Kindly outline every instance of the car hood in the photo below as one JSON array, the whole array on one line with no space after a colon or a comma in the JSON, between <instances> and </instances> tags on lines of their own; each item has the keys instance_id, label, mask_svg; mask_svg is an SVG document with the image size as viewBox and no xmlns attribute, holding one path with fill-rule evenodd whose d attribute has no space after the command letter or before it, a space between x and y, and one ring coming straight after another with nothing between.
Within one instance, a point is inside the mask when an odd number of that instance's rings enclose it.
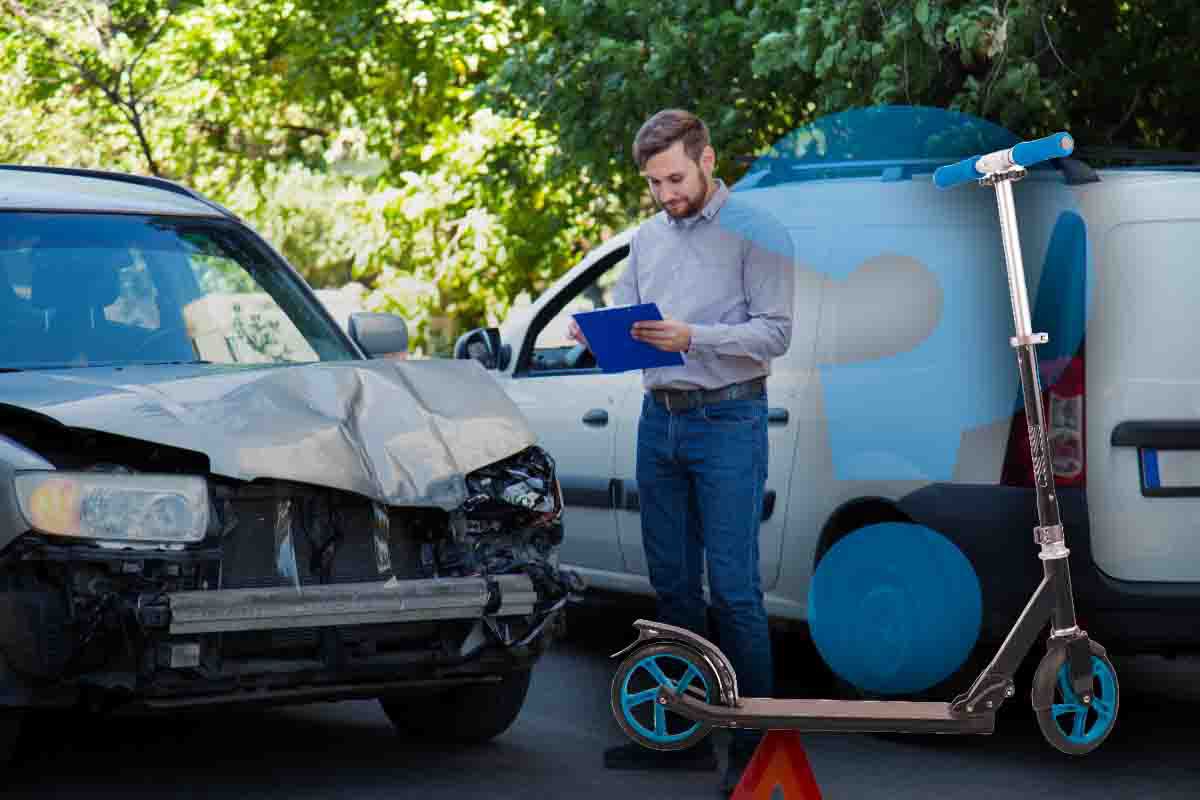
<instances>
[{"instance_id":1,"label":"car hood","mask_svg":"<svg viewBox=\"0 0 1200 800\"><path fill-rule=\"evenodd\" d=\"M532 446L536 439L523 416L491 376L472 360L362 361L263 367L203 365L173 365L31 371L0 375L0 407L16 407L37 413L70 427L103 432L205 453L214 474L247 481L262 478L289 480L355 492L390 505L436 505L450 510L466 501L465 474Z\"/></svg>"}]
</instances>

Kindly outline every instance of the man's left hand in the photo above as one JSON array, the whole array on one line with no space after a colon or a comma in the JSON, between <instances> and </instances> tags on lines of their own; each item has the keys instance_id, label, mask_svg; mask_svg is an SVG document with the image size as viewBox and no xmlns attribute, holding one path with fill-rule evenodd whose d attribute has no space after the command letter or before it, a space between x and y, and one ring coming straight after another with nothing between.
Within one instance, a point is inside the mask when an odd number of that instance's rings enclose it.
<instances>
[{"instance_id":1,"label":"man's left hand","mask_svg":"<svg viewBox=\"0 0 1200 800\"><path fill-rule=\"evenodd\" d=\"M685 352L691 347L691 327L687 323L670 319L658 321L640 321L633 324L630 336L636 340L644 342L660 350L671 352Z\"/></svg>"}]
</instances>

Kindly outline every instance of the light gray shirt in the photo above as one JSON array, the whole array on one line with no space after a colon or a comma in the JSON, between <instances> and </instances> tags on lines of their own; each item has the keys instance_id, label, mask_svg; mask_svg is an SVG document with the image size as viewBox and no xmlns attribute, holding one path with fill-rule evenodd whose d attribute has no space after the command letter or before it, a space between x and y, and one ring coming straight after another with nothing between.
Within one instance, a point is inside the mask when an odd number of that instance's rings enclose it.
<instances>
[{"instance_id":1,"label":"light gray shirt","mask_svg":"<svg viewBox=\"0 0 1200 800\"><path fill-rule=\"evenodd\" d=\"M632 237L626 268L613 288L614 305L656 302L664 318L690 323L693 338L682 367L649 368L643 371L644 388L711 389L770 375L770 360L785 353L790 345L794 300L794 258L792 240L783 225L768 212L741 200L719 180L715 192L701 212L679 221L662 211L642 225Z\"/></svg>"}]
</instances>

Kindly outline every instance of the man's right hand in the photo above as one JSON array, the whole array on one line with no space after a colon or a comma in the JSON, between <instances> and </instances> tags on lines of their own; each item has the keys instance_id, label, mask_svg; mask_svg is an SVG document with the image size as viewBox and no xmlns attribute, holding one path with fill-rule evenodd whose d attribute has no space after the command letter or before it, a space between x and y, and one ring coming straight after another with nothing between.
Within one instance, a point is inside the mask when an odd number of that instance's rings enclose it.
<instances>
[{"instance_id":1,"label":"man's right hand","mask_svg":"<svg viewBox=\"0 0 1200 800\"><path fill-rule=\"evenodd\" d=\"M590 348L586 339L575 320L571 319L569 323L568 332L568 336L575 341L590 349Z\"/></svg>"}]
</instances>

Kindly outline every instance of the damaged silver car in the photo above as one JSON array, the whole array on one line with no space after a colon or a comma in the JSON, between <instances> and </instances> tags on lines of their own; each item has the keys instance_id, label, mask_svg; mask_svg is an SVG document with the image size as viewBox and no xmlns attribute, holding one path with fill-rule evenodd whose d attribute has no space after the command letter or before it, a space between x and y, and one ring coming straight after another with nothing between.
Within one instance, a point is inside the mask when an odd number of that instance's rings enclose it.
<instances>
[{"instance_id":1,"label":"damaged silver car","mask_svg":"<svg viewBox=\"0 0 1200 800\"><path fill-rule=\"evenodd\" d=\"M23 715L40 708L169 709L201 705L378 697L395 726L406 733L458 742L485 741L507 729L522 708L533 666L560 627L562 607L578 579L558 569L562 500L553 464L512 402L474 361L367 359L405 348L404 321L387 315L355 315L345 335L300 277L266 242L226 210L174 182L70 169L2 167L0 171L0 757L11 748Z\"/></svg>"}]
</instances>

